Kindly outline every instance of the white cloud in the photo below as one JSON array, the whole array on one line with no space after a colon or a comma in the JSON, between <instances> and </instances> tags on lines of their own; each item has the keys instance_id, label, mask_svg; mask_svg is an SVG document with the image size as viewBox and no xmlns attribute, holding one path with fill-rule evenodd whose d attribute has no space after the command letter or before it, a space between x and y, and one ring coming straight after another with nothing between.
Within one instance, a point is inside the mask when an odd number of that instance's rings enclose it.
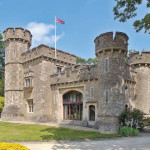
<instances>
[{"instance_id":1,"label":"white cloud","mask_svg":"<svg viewBox=\"0 0 150 150\"><path fill-rule=\"evenodd\" d=\"M32 47L39 46L37 45L44 44L48 45L50 44L54 44L55 40L55 36L54 35L50 35L50 34L54 29L55 28L53 24L47 24L34 22L30 22L26 27L29 31L30 30L33 37L32 38ZM56 36L56 40L58 41L64 34L64 33L61 34Z\"/></svg>"},{"instance_id":2,"label":"white cloud","mask_svg":"<svg viewBox=\"0 0 150 150\"><path fill-rule=\"evenodd\" d=\"M55 36L53 34L50 38L50 44L53 44L55 41ZM61 34L56 36L56 41L58 41L63 35L64 37L64 33Z\"/></svg>"}]
</instances>

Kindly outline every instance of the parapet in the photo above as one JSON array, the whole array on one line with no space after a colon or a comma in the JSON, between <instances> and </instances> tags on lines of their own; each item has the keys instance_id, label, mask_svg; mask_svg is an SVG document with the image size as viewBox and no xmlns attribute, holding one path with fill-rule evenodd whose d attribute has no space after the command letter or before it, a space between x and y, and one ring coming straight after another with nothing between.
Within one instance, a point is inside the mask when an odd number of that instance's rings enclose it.
<instances>
[{"instance_id":1,"label":"parapet","mask_svg":"<svg viewBox=\"0 0 150 150\"><path fill-rule=\"evenodd\" d=\"M134 52L130 54L129 55L128 61L130 65L135 65L133 66L139 65L137 66L142 65L148 65L146 64L150 65L150 51L142 51L141 54L137 51L135 52Z\"/></svg>"},{"instance_id":2,"label":"parapet","mask_svg":"<svg viewBox=\"0 0 150 150\"><path fill-rule=\"evenodd\" d=\"M66 83L73 82L79 82L83 81L96 80L98 79L98 71L97 67L99 66L82 65L73 65L75 66L66 67L64 71L62 72L57 73L50 75L51 83L51 85Z\"/></svg>"},{"instance_id":3,"label":"parapet","mask_svg":"<svg viewBox=\"0 0 150 150\"><path fill-rule=\"evenodd\" d=\"M99 51L108 50L115 49L119 49L123 50L122 49L127 51L128 47L128 39L129 39L127 35L125 33L121 32L116 32L114 37L113 35L113 32L109 32L102 34L96 37L95 41L94 39L95 45L95 52L97 53Z\"/></svg>"},{"instance_id":4,"label":"parapet","mask_svg":"<svg viewBox=\"0 0 150 150\"><path fill-rule=\"evenodd\" d=\"M55 48L47 46L47 45L42 44L30 50L25 52L26 53L22 53L22 61L25 62L29 61L38 57L43 56L50 58L54 60L60 61L73 64L76 64L76 56L72 54L57 49L57 58L55 58Z\"/></svg>"},{"instance_id":5,"label":"parapet","mask_svg":"<svg viewBox=\"0 0 150 150\"><path fill-rule=\"evenodd\" d=\"M8 28L3 32L4 36L4 42L5 42L10 39L17 39L24 40L29 43L30 47L31 46L32 36L29 30L24 29L20 27L15 27L17 28Z\"/></svg>"}]
</instances>

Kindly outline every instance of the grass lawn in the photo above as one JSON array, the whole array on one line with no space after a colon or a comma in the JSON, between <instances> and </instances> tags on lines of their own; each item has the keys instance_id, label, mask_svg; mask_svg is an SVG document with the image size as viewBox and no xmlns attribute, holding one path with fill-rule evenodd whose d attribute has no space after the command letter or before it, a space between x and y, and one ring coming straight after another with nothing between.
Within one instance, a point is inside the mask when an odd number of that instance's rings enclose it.
<instances>
[{"instance_id":1,"label":"grass lawn","mask_svg":"<svg viewBox=\"0 0 150 150\"><path fill-rule=\"evenodd\" d=\"M69 129L65 128L57 127L53 127L42 125L35 125L31 124L27 125L11 123L4 122L0 122L0 141L39 141L58 140L65 140L78 139L82 139L101 138L118 137L121 135L107 135L101 134L98 132L85 131Z\"/></svg>"}]
</instances>

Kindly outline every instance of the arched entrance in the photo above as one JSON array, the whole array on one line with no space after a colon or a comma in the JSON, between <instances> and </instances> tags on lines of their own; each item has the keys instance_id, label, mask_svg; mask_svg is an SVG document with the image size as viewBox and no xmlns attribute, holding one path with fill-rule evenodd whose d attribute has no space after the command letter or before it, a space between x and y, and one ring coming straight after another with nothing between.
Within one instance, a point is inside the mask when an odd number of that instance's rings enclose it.
<instances>
[{"instance_id":1,"label":"arched entrance","mask_svg":"<svg viewBox=\"0 0 150 150\"><path fill-rule=\"evenodd\" d=\"M94 105L90 105L89 108L89 121L95 121L95 106Z\"/></svg>"},{"instance_id":2,"label":"arched entrance","mask_svg":"<svg viewBox=\"0 0 150 150\"><path fill-rule=\"evenodd\" d=\"M83 116L83 97L82 93L81 93L77 91L71 91L63 95L63 113L64 119L69 120L82 120Z\"/></svg>"}]
</instances>

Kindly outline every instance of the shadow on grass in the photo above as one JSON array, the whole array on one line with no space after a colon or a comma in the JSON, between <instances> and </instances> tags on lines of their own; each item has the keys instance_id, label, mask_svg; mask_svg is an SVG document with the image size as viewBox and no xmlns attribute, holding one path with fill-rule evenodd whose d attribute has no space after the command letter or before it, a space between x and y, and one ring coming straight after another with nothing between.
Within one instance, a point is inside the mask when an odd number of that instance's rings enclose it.
<instances>
[{"instance_id":1,"label":"shadow on grass","mask_svg":"<svg viewBox=\"0 0 150 150\"><path fill-rule=\"evenodd\" d=\"M59 128L47 128L43 130L41 130L41 132L45 132L45 135L43 135L40 137L44 140L65 140L80 139L87 139L102 138L106 138L119 137L119 135L115 135L111 134L109 135L101 134L98 132L87 131L79 130L69 129L65 128L61 128L57 127Z\"/></svg>"}]
</instances>

